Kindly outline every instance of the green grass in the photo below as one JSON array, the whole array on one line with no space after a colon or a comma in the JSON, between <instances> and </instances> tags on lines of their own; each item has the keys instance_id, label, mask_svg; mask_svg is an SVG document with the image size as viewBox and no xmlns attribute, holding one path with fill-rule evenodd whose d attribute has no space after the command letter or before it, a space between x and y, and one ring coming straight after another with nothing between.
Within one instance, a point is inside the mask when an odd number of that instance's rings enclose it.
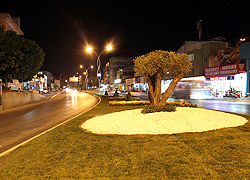
<instances>
[{"instance_id":1,"label":"green grass","mask_svg":"<svg viewBox=\"0 0 250 180\"><path fill-rule=\"evenodd\" d=\"M249 179L250 175L250 123L240 127L232 128L226 128L218 130L199 133L186 133L171 135L101 135L93 134L83 131L79 126L86 120L96 116L123 110L137 108L132 106L126 107L116 107L108 106L108 102L104 96L102 102L93 109L74 119L33 140L13 151L9 154L0 158L0 180L9 179L74 179L228 179ZM249 120L250 116L246 116Z\"/></svg>"}]
</instances>

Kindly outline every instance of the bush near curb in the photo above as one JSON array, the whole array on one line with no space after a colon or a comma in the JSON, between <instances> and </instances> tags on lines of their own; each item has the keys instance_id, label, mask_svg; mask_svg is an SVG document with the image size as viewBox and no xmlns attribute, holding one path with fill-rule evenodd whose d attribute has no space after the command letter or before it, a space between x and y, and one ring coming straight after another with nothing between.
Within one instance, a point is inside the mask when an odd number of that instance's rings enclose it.
<instances>
[{"instance_id":1,"label":"bush near curb","mask_svg":"<svg viewBox=\"0 0 250 180\"><path fill-rule=\"evenodd\" d=\"M166 102L166 104L171 104L177 107L192 107L197 108L198 106L197 105L190 102Z\"/></svg>"},{"instance_id":2,"label":"bush near curb","mask_svg":"<svg viewBox=\"0 0 250 180\"><path fill-rule=\"evenodd\" d=\"M137 106L146 105L150 105L150 101L110 101L109 104L111 106Z\"/></svg>"},{"instance_id":3,"label":"bush near curb","mask_svg":"<svg viewBox=\"0 0 250 180\"><path fill-rule=\"evenodd\" d=\"M120 97L120 95L119 95L117 90L116 90L113 96L116 97Z\"/></svg>"},{"instance_id":4,"label":"bush near curb","mask_svg":"<svg viewBox=\"0 0 250 180\"><path fill-rule=\"evenodd\" d=\"M110 97L107 99L111 101L112 100L120 101L124 101L128 100L128 99L122 96L123 97ZM139 98L133 98L134 101L143 101Z\"/></svg>"},{"instance_id":5,"label":"bush near curb","mask_svg":"<svg viewBox=\"0 0 250 180\"><path fill-rule=\"evenodd\" d=\"M150 101L124 101L120 100L122 101L110 101L109 104L111 106L131 106L146 105L150 105ZM192 107L197 108L197 105L190 102L166 102L166 105L169 105L167 104L172 105L178 107Z\"/></svg>"},{"instance_id":6,"label":"bush near curb","mask_svg":"<svg viewBox=\"0 0 250 180\"><path fill-rule=\"evenodd\" d=\"M171 104L165 104L167 105L163 105L159 107L158 107L154 105L145 106L145 108L140 112L144 114L148 113L161 112L175 112L176 110L176 106L175 106Z\"/></svg>"},{"instance_id":7,"label":"bush near curb","mask_svg":"<svg viewBox=\"0 0 250 180\"><path fill-rule=\"evenodd\" d=\"M129 91L127 95L127 100L129 101L133 101L134 99Z\"/></svg>"}]
</instances>

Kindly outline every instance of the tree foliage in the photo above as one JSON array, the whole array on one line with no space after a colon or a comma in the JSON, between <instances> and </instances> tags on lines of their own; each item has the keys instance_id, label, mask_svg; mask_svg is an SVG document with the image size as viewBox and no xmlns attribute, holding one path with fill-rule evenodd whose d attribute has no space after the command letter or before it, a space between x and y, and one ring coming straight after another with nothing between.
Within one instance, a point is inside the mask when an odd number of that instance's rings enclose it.
<instances>
[{"instance_id":1,"label":"tree foliage","mask_svg":"<svg viewBox=\"0 0 250 180\"><path fill-rule=\"evenodd\" d=\"M145 54L134 59L135 65L134 69L136 73L145 75L149 86L149 99L151 104L159 106L164 104L171 94L179 81L189 72L192 66L191 60L188 55L184 53L182 54L176 54L175 52L171 52L165 51L158 50ZM174 77L168 88L161 96L161 81L165 75L170 75Z\"/></svg>"},{"instance_id":2,"label":"tree foliage","mask_svg":"<svg viewBox=\"0 0 250 180\"><path fill-rule=\"evenodd\" d=\"M31 80L35 74L37 74L43 63L45 54L44 53L42 49L32 40L25 39L24 37L19 38L14 31L8 31L5 33L1 32L0 35L0 77L5 78L9 78L18 79L20 82L27 81Z\"/></svg>"}]
</instances>

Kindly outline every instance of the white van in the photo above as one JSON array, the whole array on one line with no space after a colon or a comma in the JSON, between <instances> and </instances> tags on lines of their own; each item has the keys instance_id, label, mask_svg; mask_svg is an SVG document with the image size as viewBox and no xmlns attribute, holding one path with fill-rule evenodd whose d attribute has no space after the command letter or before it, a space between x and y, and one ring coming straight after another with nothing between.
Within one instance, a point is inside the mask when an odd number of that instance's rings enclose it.
<instances>
[{"instance_id":1,"label":"white van","mask_svg":"<svg viewBox=\"0 0 250 180\"><path fill-rule=\"evenodd\" d=\"M21 82L20 84L19 80L15 79L11 79L11 82L8 83L8 88L10 88L10 90L15 91L21 91Z\"/></svg>"}]
</instances>

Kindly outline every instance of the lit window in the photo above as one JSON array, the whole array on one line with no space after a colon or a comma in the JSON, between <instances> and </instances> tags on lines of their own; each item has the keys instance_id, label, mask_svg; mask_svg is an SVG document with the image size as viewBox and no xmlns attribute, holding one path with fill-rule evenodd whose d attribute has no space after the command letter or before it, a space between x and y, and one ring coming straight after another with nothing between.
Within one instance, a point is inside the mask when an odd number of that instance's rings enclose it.
<instances>
[{"instance_id":1,"label":"lit window","mask_svg":"<svg viewBox=\"0 0 250 180\"><path fill-rule=\"evenodd\" d=\"M190 54L189 56L192 62L193 60L194 62L194 54Z\"/></svg>"}]
</instances>

